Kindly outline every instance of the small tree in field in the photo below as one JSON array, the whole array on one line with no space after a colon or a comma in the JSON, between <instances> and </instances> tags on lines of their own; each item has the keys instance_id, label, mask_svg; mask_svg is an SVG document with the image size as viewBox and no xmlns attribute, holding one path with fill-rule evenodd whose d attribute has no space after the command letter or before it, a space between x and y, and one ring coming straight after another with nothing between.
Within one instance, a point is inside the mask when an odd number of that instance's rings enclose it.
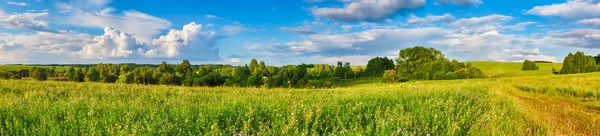
<instances>
[{"instance_id":1,"label":"small tree in field","mask_svg":"<svg viewBox=\"0 0 600 136\"><path fill-rule=\"evenodd\" d=\"M530 60L525 60L523 64L522 70L539 70L539 68L540 67L536 66L535 62L534 62Z\"/></svg>"},{"instance_id":2,"label":"small tree in field","mask_svg":"<svg viewBox=\"0 0 600 136\"><path fill-rule=\"evenodd\" d=\"M397 81L398 80L398 76L395 70L386 70L383 75L383 78L382 79L384 83L393 83Z\"/></svg>"},{"instance_id":3,"label":"small tree in field","mask_svg":"<svg viewBox=\"0 0 600 136\"><path fill-rule=\"evenodd\" d=\"M44 81L47 80L47 69L43 68L39 68L35 67L32 70L31 77L36 80L40 81Z\"/></svg>"}]
</instances>

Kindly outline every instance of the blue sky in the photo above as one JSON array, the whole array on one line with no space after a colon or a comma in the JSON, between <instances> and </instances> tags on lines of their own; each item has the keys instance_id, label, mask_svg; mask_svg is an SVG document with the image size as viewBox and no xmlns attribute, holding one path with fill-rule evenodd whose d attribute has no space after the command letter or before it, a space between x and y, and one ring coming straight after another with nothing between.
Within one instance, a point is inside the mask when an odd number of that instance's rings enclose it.
<instances>
[{"instance_id":1,"label":"blue sky","mask_svg":"<svg viewBox=\"0 0 600 136\"><path fill-rule=\"evenodd\" d=\"M213 63L240 65L248 63L253 57L272 65L280 65L306 63L322 63L333 64L337 61L350 62L354 65L364 65L371 58L379 56L396 57L400 49L416 46L434 47L443 51L447 57L461 61L506 61L541 60L561 62L569 52L583 51L591 56L600 53L600 5L598 0L530 0L526 1L500 0L259 0L255 1L241 0L183 0L173 1L151 0L142 1L124 0L9 0L0 2L0 63L41 63L48 64L81 63L158 63L164 60L175 64L186 58L196 64Z\"/></svg>"}]
</instances>

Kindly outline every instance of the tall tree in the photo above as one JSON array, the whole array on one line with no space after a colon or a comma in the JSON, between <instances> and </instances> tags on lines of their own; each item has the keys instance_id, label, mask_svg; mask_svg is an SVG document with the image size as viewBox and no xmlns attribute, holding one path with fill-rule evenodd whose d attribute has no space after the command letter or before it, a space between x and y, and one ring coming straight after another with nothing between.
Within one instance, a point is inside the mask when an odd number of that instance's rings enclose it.
<instances>
[{"instance_id":1,"label":"tall tree","mask_svg":"<svg viewBox=\"0 0 600 136\"><path fill-rule=\"evenodd\" d=\"M191 67L191 65L189 61L187 60L183 60L181 63L176 66L176 71L179 73L186 73L188 71L193 71Z\"/></svg>"},{"instance_id":2,"label":"tall tree","mask_svg":"<svg viewBox=\"0 0 600 136\"><path fill-rule=\"evenodd\" d=\"M254 72L258 65L258 63L256 59L252 59L249 65L249 70L253 73Z\"/></svg>"}]
</instances>

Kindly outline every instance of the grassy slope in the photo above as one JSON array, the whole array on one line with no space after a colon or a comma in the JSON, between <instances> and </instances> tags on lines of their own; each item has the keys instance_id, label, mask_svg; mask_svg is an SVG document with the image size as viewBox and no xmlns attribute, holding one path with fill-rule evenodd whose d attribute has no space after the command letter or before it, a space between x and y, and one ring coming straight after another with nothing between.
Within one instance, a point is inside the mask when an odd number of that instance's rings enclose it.
<instances>
[{"instance_id":1,"label":"grassy slope","mask_svg":"<svg viewBox=\"0 0 600 136\"><path fill-rule=\"evenodd\" d=\"M503 78L437 81L415 81L394 84L372 83L368 81L360 81L368 84L355 85L351 87L321 90L301 89L211 88L195 88L164 86L151 86L87 83L16 81L0 81L0 124L0 135L53 134L160 134L175 135L185 133L205 133L276 135L291 134L340 134L387 135L391 134L420 135L430 134L439 135L599 135L600 125L600 84L600 73L568 75L554 75L548 70L560 64L539 64L541 71L520 71L521 65L517 63L474 62L473 63L489 74L502 74ZM516 74L509 74L505 71L512 71Z\"/></svg>"},{"instance_id":2,"label":"grassy slope","mask_svg":"<svg viewBox=\"0 0 600 136\"><path fill-rule=\"evenodd\" d=\"M555 68L559 72L562 67L562 63L536 63L536 65L540 68L539 70L535 70L525 71L521 70L523 62L492 62L481 61L477 62L469 62L474 65L480 69L485 73L492 77L506 77L529 76L553 75L552 70L552 68Z\"/></svg>"}]
</instances>

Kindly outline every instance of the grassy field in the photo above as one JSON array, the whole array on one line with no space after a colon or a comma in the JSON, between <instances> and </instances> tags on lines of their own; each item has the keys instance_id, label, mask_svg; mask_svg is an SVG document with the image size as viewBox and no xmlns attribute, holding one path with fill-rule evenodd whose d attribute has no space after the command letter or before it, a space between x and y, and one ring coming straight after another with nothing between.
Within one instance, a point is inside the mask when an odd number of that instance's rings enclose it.
<instances>
[{"instance_id":1,"label":"grassy field","mask_svg":"<svg viewBox=\"0 0 600 136\"><path fill-rule=\"evenodd\" d=\"M194 135L198 134L211 135L428 135L600 135L600 77L600 73L565 75L554 75L548 70L561 64L540 64L540 71L520 71L521 65L514 63L474 62L486 73L501 75L496 78L436 81L415 81L393 84L375 83L379 78L346 87L330 89L271 89L249 88L196 88L169 86L150 86L94 83L46 82L11 80L0 81L0 135Z\"/></svg>"},{"instance_id":2,"label":"grassy field","mask_svg":"<svg viewBox=\"0 0 600 136\"><path fill-rule=\"evenodd\" d=\"M4 65L0 65L0 70L11 71L18 71L22 69L32 69L33 67L48 68L53 68L53 66L41 66L23 65L15 65L8 64ZM66 71L71 67L65 66L55 66L57 72L58 71Z\"/></svg>"},{"instance_id":3,"label":"grassy field","mask_svg":"<svg viewBox=\"0 0 600 136\"><path fill-rule=\"evenodd\" d=\"M562 67L562 63L536 63L536 65L541 69L537 70L529 70L527 71L521 70L523 63L521 62L492 62L481 61L477 62L469 62L474 65L480 69L491 77L506 77L529 76L535 76L548 75L552 75L552 69L555 68L559 72Z\"/></svg>"}]
</instances>

